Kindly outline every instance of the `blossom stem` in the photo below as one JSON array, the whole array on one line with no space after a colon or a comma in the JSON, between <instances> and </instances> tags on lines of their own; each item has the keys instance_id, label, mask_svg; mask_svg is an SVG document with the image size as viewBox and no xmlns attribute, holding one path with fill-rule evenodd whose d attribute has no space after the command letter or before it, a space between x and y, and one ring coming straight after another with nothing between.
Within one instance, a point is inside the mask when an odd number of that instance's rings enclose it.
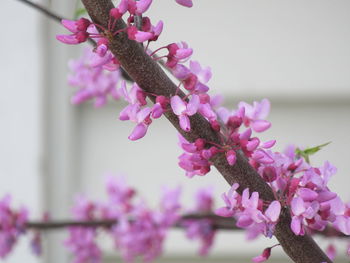
<instances>
[{"instance_id":1,"label":"blossom stem","mask_svg":"<svg viewBox=\"0 0 350 263\"><path fill-rule=\"evenodd\" d=\"M149 56L151 56L151 57L156 53L161 50L168 47L164 46L162 47L161 47L153 51ZM147 47L148 47L148 46L147 45Z\"/></svg>"},{"instance_id":2,"label":"blossom stem","mask_svg":"<svg viewBox=\"0 0 350 263\"><path fill-rule=\"evenodd\" d=\"M160 57L156 57L152 59L155 61L160 60L160 59L168 57L166 56L162 56Z\"/></svg>"},{"instance_id":3,"label":"blossom stem","mask_svg":"<svg viewBox=\"0 0 350 263\"><path fill-rule=\"evenodd\" d=\"M113 36L117 35L117 34L125 31L125 29L119 29L121 30L117 30L117 31L113 33Z\"/></svg>"}]
</instances>

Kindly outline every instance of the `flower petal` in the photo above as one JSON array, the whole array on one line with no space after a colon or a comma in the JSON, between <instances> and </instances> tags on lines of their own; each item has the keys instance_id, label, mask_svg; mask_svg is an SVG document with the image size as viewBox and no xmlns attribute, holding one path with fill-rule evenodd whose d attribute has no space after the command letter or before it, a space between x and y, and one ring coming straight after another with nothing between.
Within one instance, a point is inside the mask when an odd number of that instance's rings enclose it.
<instances>
[{"instance_id":1,"label":"flower petal","mask_svg":"<svg viewBox=\"0 0 350 263\"><path fill-rule=\"evenodd\" d=\"M190 100L188 104L187 105L187 109L186 111L187 115L191 116L195 114L197 111L200 103L200 99L199 96L194 94L195 95L192 95Z\"/></svg>"},{"instance_id":2,"label":"flower petal","mask_svg":"<svg viewBox=\"0 0 350 263\"><path fill-rule=\"evenodd\" d=\"M189 7L189 8L193 6L193 4L192 0L176 0L177 3L183 6L188 7Z\"/></svg>"},{"instance_id":3,"label":"flower petal","mask_svg":"<svg viewBox=\"0 0 350 263\"><path fill-rule=\"evenodd\" d=\"M294 198L291 202L291 209L294 215L298 216L302 214L304 211L305 213L305 208L303 199L301 197L298 197Z\"/></svg>"},{"instance_id":4,"label":"flower petal","mask_svg":"<svg viewBox=\"0 0 350 263\"><path fill-rule=\"evenodd\" d=\"M128 138L133 141L140 139L140 138L144 137L147 131L148 126L143 123L139 123L134 129L131 134L130 134Z\"/></svg>"},{"instance_id":5,"label":"flower petal","mask_svg":"<svg viewBox=\"0 0 350 263\"><path fill-rule=\"evenodd\" d=\"M174 113L179 116L180 115L186 110L186 105L184 101L178 96L173 96L171 99L171 107Z\"/></svg>"},{"instance_id":6,"label":"flower petal","mask_svg":"<svg viewBox=\"0 0 350 263\"><path fill-rule=\"evenodd\" d=\"M271 127L271 123L269 121L263 120L255 120L251 122L251 126L254 131L258 132L262 132L270 128Z\"/></svg>"},{"instance_id":7,"label":"flower petal","mask_svg":"<svg viewBox=\"0 0 350 263\"><path fill-rule=\"evenodd\" d=\"M278 220L280 213L281 209L281 205L279 201L273 201L266 210L265 212L265 216L267 216L272 222L276 222Z\"/></svg>"},{"instance_id":8,"label":"flower petal","mask_svg":"<svg viewBox=\"0 0 350 263\"><path fill-rule=\"evenodd\" d=\"M184 131L189 132L191 130L189 117L186 115L183 114L179 116L179 120L180 126Z\"/></svg>"}]
</instances>

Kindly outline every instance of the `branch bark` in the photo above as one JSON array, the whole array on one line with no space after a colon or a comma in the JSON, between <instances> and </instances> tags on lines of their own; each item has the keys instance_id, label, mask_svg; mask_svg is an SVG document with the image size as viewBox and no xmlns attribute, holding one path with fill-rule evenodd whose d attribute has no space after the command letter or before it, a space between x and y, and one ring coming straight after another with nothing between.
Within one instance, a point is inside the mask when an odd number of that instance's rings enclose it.
<instances>
[{"instance_id":1,"label":"branch bark","mask_svg":"<svg viewBox=\"0 0 350 263\"><path fill-rule=\"evenodd\" d=\"M48 230L59 229L69 227L102 227L109 228L118 223L118 220L92 220L86 221L64 220L59 221L50 221L46 222L36 221L38 222L33 221L26 224L26 228L30 229L41 230ZM211 225L213 229L218 230L241 230L235 226L235 220L231 218L227 218L215 215L216 214L185 214L172 226L175 228L184 228L183 223L187 220L195 220L210 219L212 223ZM133 221L132 217L129 221Z\"/></svg>"},{"instance_id":2,"label":"branch bark","mask_svg":"<svg viewBox=\"0 0 350 263\"><path fill-rule=\"evenodd\" d=\"M83 221L75 220L61 220L39 221L31 221L26 224L26 228L36 230L43 231L60 229L70 227L90 227L95 228L100 227L105 228L109 228L116 224L119 224L117 220L110 219L108 220L87 220ZM223 217L210 213L201 214L197 213L191 213L182 215L180 219L172 226L175 228L184 228L183 222L187 220L197 220L210 219L212 228L216 230L241 231L242 229L237 227L234 218L229 218ZM324 237L343 238L347 239L350 237L331 227L326 227L325 231L319 232L320 231L314 232L315 235L319 235ZM134 221L131 217L130 221Z\"/></svg>"},{"instance_id":3,"label":"branch bark","mask_svg":"<svg viewBox=\"0 0 350 263\"><path fill-rule=\"evenodd\" d=\"M156 62L153 61L136 42L128 39L125 33L121 33L110 40L110 49L130 76L141 88L150 93L169 97L175 94L176 86L169 78ZM282 210L279 222L276 227L275 234L284 250L295 263L309 263L332 262L318 246L310 236L297 236L291 231L290 226L291 220L289 210L285 206ZM236 182L240 184L239 192L248 187L252 191L257 191L262 199L266 201L271 201L275 199L270 188L249 164L247 159L241 151L237 151L237 163L233 166L228 165L224 153L219 154L214 157L212 161L214 165L230 185ZM220 144L218 135L212 130L208 122L201 115L197 114L190 118L192 130L188 133L184 132L179 126L178 116L168 111L165 115L174 126L188 141L192 142L198 138L202 138L208 141ZM93 22L107 28L108 24L110 9L114 7L110 0L82 0L85 7ZM122 29L126 26L123 20L118 20L115 29ZM177 95L184 96L180 91Z\"/></svg>"}]
</instances>

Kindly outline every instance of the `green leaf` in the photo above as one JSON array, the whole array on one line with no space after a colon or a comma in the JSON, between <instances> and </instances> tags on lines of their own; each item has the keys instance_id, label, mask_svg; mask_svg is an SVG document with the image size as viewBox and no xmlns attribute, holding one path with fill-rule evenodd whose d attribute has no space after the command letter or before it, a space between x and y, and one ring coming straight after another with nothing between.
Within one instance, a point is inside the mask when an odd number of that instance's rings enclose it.
<instances>
[{"instance_id":1,"label":"green leaf","mask_svg":"<svg viewBox=\"0 0 350 263\"><path fill-rule=\"evenodd\" d=\"M307 148L303 150L302 150L298 148L296 149L296 153L297 155L303 157L309 164L309 156L314 154L321 150L324 147L330 144L332 142L328 142L311 148Z\"/></svg>"},{"instance_id":2,"label":"green leaf","mask_svg":"<svg viewBox=\"0 0 350 263\"><path fill-rule=\"evenodd\" d=\"M75 19L80 18L78 17L85 15L83 14L87 14L87 10L84 8L79 8L75 11L74 18Z\"/></svg>"}]
</instances>

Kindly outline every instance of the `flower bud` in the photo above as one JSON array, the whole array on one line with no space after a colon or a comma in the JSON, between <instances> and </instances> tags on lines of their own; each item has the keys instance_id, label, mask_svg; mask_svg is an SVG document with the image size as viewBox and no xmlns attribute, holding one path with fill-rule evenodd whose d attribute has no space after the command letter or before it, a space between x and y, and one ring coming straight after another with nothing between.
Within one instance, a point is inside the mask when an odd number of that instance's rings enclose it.
<instances>
[{"instance_id":1,"label":"flower bud","mask_svg":"<svg viewBox=\"0 0 350 263\"><path fill-rule=\"evenodd\" d=\"M263 173L262 175L263 179L267 182L274 182L272 181L276 180L277 176L275 168L271 166L270 166L263 168Z\"/></svg>"}]
</instances>

